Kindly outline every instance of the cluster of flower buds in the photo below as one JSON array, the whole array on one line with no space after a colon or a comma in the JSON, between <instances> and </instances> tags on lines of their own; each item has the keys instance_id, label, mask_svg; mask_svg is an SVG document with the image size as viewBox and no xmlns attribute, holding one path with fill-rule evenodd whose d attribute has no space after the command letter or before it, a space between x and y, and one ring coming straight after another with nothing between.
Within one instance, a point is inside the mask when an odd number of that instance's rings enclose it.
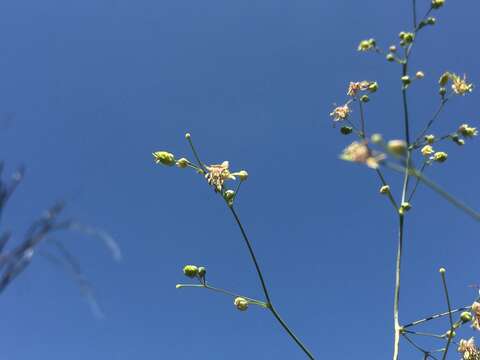
<instances>
[{"instance_id":1,"label":"cluster of flower buds","mask_svg":"<svg viewBox=\"0 0 480 360\"><path fill-rule=\"evenodd\" d=\"M375 39L371 38L369 39L363 40L359 43L358 47L358 51L364 52L372 50L376 50L376 43Z\"/></svg>"},{"instance_id":2,"label":"cluster of flower buds","mask_svg":"<svg viewBox=\"0 0 480 360\"><path fill-rule=\"evenodd\" d=\"M188 265L184 266L183 271L184 275L190 278L197 278L201 280L204 280L206 273L206 268L202 266L198 267L195 265Z\"/></svg>"}]
</instances>

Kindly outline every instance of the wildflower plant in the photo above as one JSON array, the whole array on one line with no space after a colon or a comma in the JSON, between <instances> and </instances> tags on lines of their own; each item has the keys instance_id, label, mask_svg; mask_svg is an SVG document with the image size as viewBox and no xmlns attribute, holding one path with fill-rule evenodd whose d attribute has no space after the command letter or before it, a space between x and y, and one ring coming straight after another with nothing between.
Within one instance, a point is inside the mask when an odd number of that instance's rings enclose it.
<instances>
[{"instance_id":1,"label":"wildflower plant","mask_svg":"<svg viewBox=\"0 0 480 360\"><path fill-rule=\"evenodd\" d=\"M448 353L454 346L465 360L480 359L480 351L472 337L456 340L460 330L469 328L480 330L480 297L472 299L472 304L453 308L448 290L445 269L441 268L439 272L447 310L407 323L400 320L400 287L406 219L414 208L415 195L420 184L424 184L453 205L479 222L480 214L453 196L427 177L425 173L428 168L440 166L450 159L443 146L448 140L461 147L478 135L477 129L469 124L461 122L454 126L451 133L435 135L435 125L446 105L456 98L462 99L473 91L474 87L465 76L449 71L438 75L438 107L417 133L412 131L409 107L409 90L428 75L422 70L411 71L410 60L421 33L437 24L434 16L444 5L444 0L430 0L428 9L422 18L418 18L416 0L412 0L413 19L410 30L399 32L398 43L382 48L374 38L361 40L357 48L359 52L376 54L399 67L398 80L402 102L403 123L404 133L397 138L385 139L381 134L367 130L366 109L375 103L375 94L383 89L375 79L354 80L349 82L345 90L345 97L339 105L335 104L329 114L335 126L340 125L340 134L348 136L355 136L355 140L348 144L340 155L340 160L365 165L375 173L379 181L379 193L388 200L398 221L398 240L395 264L395 279L393 305L393 360L399 360L400 344L408 344L421 353L424 359L446 359ZM225 203L237 223L257 273L264 297L260 300L214 286L207 279L205 266L186 265L182 271L192 282L178 284L176 288L200 288L224 294L231 297L236 308L244 312L251 306L258 306L270 312L309 359L314 359L313 355L282 319L270 296L268 288L250 240L235 208L241 186L248 178L247 170L232 171L228 161L210 165L202 162L193 144L191 137L187 132L186 138L191 148L195 162L183 157L178 159L171 152L157 151L153 153L155 163L166 166L192 170L206 181ZM440 333L419 332L418 328L440 319L448 319ZM428 350L418 339L422 335L440 341L438 347ZM387 171L401 177L401 189L395 189L387 179Z\"/></svg>"},{"instance_id":2,"label":"wildflower plant","mask_svg":"<svg viewBox=\"0 0 480 360\"><path fill-rule=\"evenodd\" d=\"M387 197L398 220L398 242L395 270L394 308L393 312L394 330L393 360L399 359L401 338L423 354L424 359L444 359L454 344L464 359L480 359L480 352L473 338L456 341L455 336L462 326L470 323L474 329L479 329L480 303L477 297L473 305L452 309L446 279L446 270L441 268L440 273L445 295L448 311L434 315L406 324L400 320L400 282L406 219L413 206L414 196L420 183L425 184L458 208L480 222L480 214L456 198L425 176L427 168L442 164L450 158L443 148L444 142L451 141L460 146L464 145L478 134L477 129L466 123L458 125L451 133L439 135L433 133L435 125L447 103L457 97L464 97L473 91L474 87L465 77L450 71L439 74L438 87L439 104L437 109L416 135L412 130L409 108L409 89L426 76L420 69L411 75L410 60L421 33L436 24L436 18L432 16L444 5L444 0L431 0L429 8L421 19L417 17L417 3L412 0L413 19L411 30L399 32L398 44L392 44L384 50L373 38L361 41L358 47L359 52L371 52L384 56L386 60L399 66L399 83L401 92L404 134L400 139L385 140L381 134L367 132L366 109L370 104L371 93L376 92L381 87L373 80L351 81L346 90L347 98L343 106L334 108L330 114L335 125L341 122L345 124L339 131L344 135L354 134L358 139L347 146L340 156L343 160L365 164L376 172L380 185L380 193ZM439 334L417 331L416 327L440 318L448 318L449 323L444 332ZM403 178L401 189L393 189L383 171L392 170ZM425 336L440 340L444 344L435 349L427 349L416 340L421 336ZM358 116L351 116L354 108L358 109ZM351 130L345 132L345 127Z\"/></svg>"},{"instance_id":3,"label":"wildflower plant","mask_svg":"<svg viewBox=\"0 0 480 360\"><path fill-rule=\"evenodd\" d=\"M222 288L212 285L207 279L207 269L203 266L193 265L189 264L184 266L183 271L184 275L190 279L196 281L193 283L182 283L176 285L176 289L187 288L197 288L204 289L223 294L230 297L235 308L240 311L245 311L251 306L258 306L270 312L283 328L286 332L300 348L308 358L314 359L313 355L282 318L273 302L269 292L268 287L258 261L251 242L236 210L235 206L241 186L248 179L249 173L245 170L241 170L232 172L228 160L218 164L207 164L202 162L192 141L191 135L188 132L185 137L189 144L193 154L195 161L191 161L183 157L177 160L174 154L166 151L157 151L152 153L155 163L166 166L177 166L178 168L191 169L197 174L202 176L206 182L223 201L230 211L241 233L250 255L263 291L264 299L260 300L256 299Z\"/></svg>"}]
</instances>

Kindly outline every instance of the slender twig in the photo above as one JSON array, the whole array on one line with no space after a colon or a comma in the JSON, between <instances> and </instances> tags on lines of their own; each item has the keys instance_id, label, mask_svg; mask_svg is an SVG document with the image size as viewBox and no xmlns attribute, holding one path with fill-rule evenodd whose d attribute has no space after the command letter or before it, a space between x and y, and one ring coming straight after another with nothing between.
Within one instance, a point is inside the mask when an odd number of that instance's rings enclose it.
<instances>
[{"instance_id":1,"label":"slender twig","mask_svg":"<svg viewBox=\"0 0 480 360\"><path fill-rule=\"evenodd\" d=\"M466 307L461 307L453 310L437 314L432 315L419 320L417 320L403 326L404 329L410 327L414 326L439 318L452 314L463 311L468 310L472 307L468 306L464 306Z\"/></svg>"},{"instance_id":2,"label":"slender twig","mask_svg":"<svg viewBox=\"0 0 480 360\"><path fill-rule=\"evenodd\" d=\"M411 176L414 176L419 178L421 182L422 182L448 201L453 205L466 213L476 220L480 222L480 213L474 210L459 200L454 197L435 183L422 174L418 170L411 168L407 170ZM403 172L407 169L402 166L388 162L382 162L385 166L396 171Z\"/></svg>"},{"instance_id":3,"label":"slender twig","mask_svg":"<svg viewBox=\"0 0 480 360\"><path fill-rule=\"evenodd\" d=\"M427 133L431 127L442 111L445 105L449 99L448 97L444 97L446 98L442 98L439 106L436 111L432 117L428 122L424 128L420 133L414 142L413 146L414 148L418 147L421 140Z\"/></svg>"},{"instance_id":4,"label":"slender twig","mask_svg":"<svg viewBox=\"0 0 480 360\"><path fill-rule=\"evenodd\" d=\"M420 182L420 178L418 177L415 178L415 183L409 197L408 198L408 202L412 202L411 201L417 189ZM423 173L428 163L428 160L425 160L420 170L420 174L424 174Z\"/></svg>"},{"instance_id":5,"label":"slender twig","mask_svg":"<svg viewBox=\"0 0 480 360\"><path fill-rule=\"evenodd\" d=\"M402 328L399 321L399 310L400 288L400 281L401 265L403 245L404 219L404 215L399 213L399 228L398 241L395 274L394 306L394 349L393 360L397 360L399 355L399 345L401 332Z\"/></svg>"},{"instance_id":6,"label":"slender twig","mask_svg":"<svg viewBox=\"0 0 480 360\"><path fill-rule=\"evenodd\" d=\"M448 338L444 353L443 352L442 360L445 360L449 349L450 344L453 338L454 325L452 315L452 313L448 289L446 282L445 269L441 268L440 271L443 286L446 300L448 308L448 312L450 325L450 330L447 336Z\"/></svg>"},{"instance_id":7,"label":"slender twig","mask_svg":"<svg viewBox=\"0 0 480 360\"><path fill-rule=\"evenodd\" d=\"M280 316L272 303L263 275L257 260L252 246L250 241L240 220L233 206L228 206L232 214L233 215L242 235L245 242L257 272L258 277L262 286L263 291L267 302L267 306L270 310L274 316L284 329L297 344L311 360L315 360L312 354L294 333Z\"/></svg>"}]
</instances>

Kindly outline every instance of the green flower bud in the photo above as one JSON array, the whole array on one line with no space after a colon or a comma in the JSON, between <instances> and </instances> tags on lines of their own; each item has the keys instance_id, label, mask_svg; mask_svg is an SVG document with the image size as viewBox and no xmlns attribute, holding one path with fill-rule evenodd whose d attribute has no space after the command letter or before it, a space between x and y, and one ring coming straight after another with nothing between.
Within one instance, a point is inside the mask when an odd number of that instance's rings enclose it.
<instances>
[{"instance_id":1,"label":"green flower bud","mask_svg":"<svg viewBox=\"0 0 480 360\"><path fill-rule=\"evenodd\" d=\"M371 138L371 142L375 144L379 144L383 143L383 138L381 134L375 133L373 134L372 134Z\"/></svg>"},{"instance_id":2,"label":"green flower bud","mask_svg":"<svg viewBox=\"0 0 480 360\"><path fill-rule=\"evenodd\" d=\"M467 124L463 124L458 128L458 132L463 136L468 138L471 137L477 136L478 132L477 128L473 127L471 127Z\"/></svg>"},{"instance_id":3,"label":"green flower bud","mask_svg":"<svg viewBox=\"0 0 480 360\"><path fill-rule=\"evenodd\" d=\"M443 6L445 2L445 0L432 0L431 5L431 6L433 9L437 9Z\"/></svg>"},{"instance_id":4,"label":"green flower bud","mask_svg":"<svg viewBox=\"0 0 480 360\"><path fill-rule=\"evenodd\" d=\"M399 33L399 37L402 41L403 40L406 34L407 33L403 31Z\"/></svg>"},{"instance_id":5,"label":"green flower bud","mask_svg":"<svg viewBox=\"0 0 480 360\"><path fill-rule=\"evenodd\" d=\"M412 205L408 202L403 202L400 207L400 211L402 214L408 211L412 208Z\"/></svg>"},{"instance_id":6,"label":"green flower bud","mask_svg":"<svg viewBox=\"0 0 480 360\"><path fill-rule=\"evenodd\" d=\"M411 82L411 80L409 76L407 75L404 76L403 77L402 75L401 80L404 86L408 86Z\"/></svg>"},{"instance_id":7,"label":"green flower bud","mask_svg":"<svg viewBox=\"0 0 480 360\"><path fill-rule=\"evenodd\" d=\"M390 62L393 62L395 60L395 56L393 54L389 53L386 55L386 60Z\"/></svg>"},{"instance_id":8,"label":"green flower bud","mask_svg":"<svg viewBox=\"0 0 480 360\"><path fill-rule=\"evenodd\" d=\"M461 319L462 323L466 323L472 321L473 317L471 313L467 311L463 312L462 312L460 316L460 321Z\"/></svg>"},{"instance_id":9,"label":"green flower bud","mask_svg":"<svg viewBox=\"0 0 480 360\"><path fill-rule=\"evenodd\" d=\"M341 134L346 135L351 134L353 132L353 128L349 126L342 126L340 129Z\"/></svg>"},{"instance_id":10,"label":"green flower bud","mask_svg":"<svg viewBox=\"0 0 480 360\"><path fill-rule=\"evenodd\" d=\"M435 136L433 134L429 134L424 137L425 141L429 144L433 144L435 140Z\"/></svg>"},{"instance_id":11,"label":"green flower bud","mask_svg":"<svg viewBox=\"0 0 480 360\"><path fill-rule=\"evenodd\" d=\"M422 71L417 71L415 75L417 79L423 79L425 76L424 72Z\"/></svg>"},{"instance_id":12,"label":"green flower bud","mask_svg":"<svg viewBox=\"0 0 480 360\"><path fill-rule=\"evenodd\" d=\"M441 87L439 90L440 97L441 95L442 97L445 96L447 91L445 87Z\"/></svg>"},{"instance_id":13,"label":"green flower bud","mask_svg":"<svg viewBox=\"0 0 480 360\"><path fill-rule=\"evenodd\" d=\"M151 153L153 154L155 163L158 164L160 163L169 166L173 166L175 163L175 159L174 155L168 152L164 151L158 151L153 153Z\"/></svg>"},{"instance_id":14,"label":"green flower bud","mask_svg":"<svg viewBox=\"0 0 480 360\"><path fill-rule=\"evenodd\" d=\"M401 140L391 140L387 143L387 147L388 151L394 154L401 156L405 155L407 150L407 145L405 141Z\"/></svg>"},{"instance_id":15,"label":"green flower bud","mask_svg":"<svg viewBox=\"0 0 480 360\"><path fill-rule=\"evenodd\" d=\"M391 45L389 48L389 51L392 52L396 52L397 50L396 46L395 45Z\"/></svg>"},{"instance_id":16,"label":"green flower bud","mask_svg":"<svg viewBox=\"0 0 480 360\"><path fill-rule=\"evenodd\" d=\"M363 95L360 97L360 101L364 102L365 103L370 101L368 100L370 100L368 95Z\"/></svg>"},{"instance_id":17,"label":"green flower bud","mask_svg":"<svg viewBox=\"0 0 480 360\"><path fill-rule=\"evenodd\" d=\"M359 44L357 50L360 51L365 52L375 48L376 44L376 43L375 39L372 38L367 40L362 40Z\"/></svg>"},{"instance_id":18,"label":"green flower bud","mask_svg":"<svg viewBox=\"0 0 480 360\"><path fill-rule=\"evenodd\" d=\"M444 275L446 273L446 269L442 267L442 268L439 269L439 273L442 275Z\"/></svg>"},{"instance_id":19,"label":"green flower bud","mask_svg":"<svg viewBox=\"0 0 480 360\"><path fill-rule=\"evenodd\" d=\"M183 271L184 275L190 278L193 278L197 276L198 274L198 270L197 266L193 265L186 265L185 267L184 265Z\"/></svg>"},{"instance_id":20,"label":"green flower bud","mask_svg":"<svg viewBox=\"0 0 480 360\"><path fill-rule=\"evenodd\" d=\"M388 194L390 191L390 187L389 185L385 185L381 187L379 191L380 191L381 194Z\"/></svg>"},{"instance_id":21,"label":"green flower bud","mask_svg":"<svg viewBox=\"0 0 480 360\"><path fill-rule=\"evenodd\" d=\"M187 140L191 138L191 134L190 133L186 133L185 136L185 137Z\"/></svg>"},{"instance_id":22,"label":"green flower bud","mask_svg":"<svg viewBox=\"0 0 480 360\"><path fill-rule=\"evenodd\" d=\"M433 17L428 17L426 21L427 24L430 25L434 25L436 23L436 19Z\"/></svg>"},{"instance_id":23,"label":"green flower bud","mask_svg":"<svg viewBox=\"0 0 480 360\"><path fill-rule=\"evenodd\" d=\"M448 157L448 154L445 152L436 152L433 156L433 160L434 160L441 163L446 161Z\"/></svg>"},{"instance_id":24,"label":"green flower bud","mask_svg":"<svg viewBox=\"0 0 480 360\"><path fill-rule=\"evenodd\" d=\"M379 87L377 82L373 82L369 84L368 89L371 93L373 93L377 91Z\"/></svg>"},{"instance_id":25,"label":"green flower bud","mask_svg":"<svg viewBox=\"0 0 480 360\"><path fill-rule=\"evenodd\" d=\"M234 301L234 304L237 309L241 311L244 311L248 309L249 302L248 304L248 302L245 298L241 297L236 297Z\"/></svg>"},{"instance_id":26,"label":"green flower bud","mask_svg":"<svg viewBox=\"0 0 480 360\"><path fill-rule=\"evenodd\" d=\"M439 81L439 85L442 87L444 87L447 83L451 76L452 75L448 72L445 72L440 76Z\"/></svg>"},{"instance_id":27,"label":"green flower bud","mask_svg":"<svg viewBox=\"0 0 480 360\"><path fill-rule=\"evenodd\" d=\"M182 158L176 161L176 165L180 168L186 168L188 166L189 162L186 158Z\"/></svg>"},{"instance_id":28,"label":"green flower bud","mask_svg":"<svg viewBox=\"0 0 480 360\"><path fill-rule=\"evenodd\" d=\"M232 202L235 196L235 191L231 190L226 190L223 195L224 199L228 202Z\"/></svg>"},{"instance_id":29,"label":"green flower bud","mask_svg":"<svg viewBox=\"0 0 480 360\"><path fill-rule=\"evenodd\" d=\"M454 338L456 336L456 332L454 331L449 330L445 333L445 337L448 338Z\"/></svg>"},{"instance_id":30,"label":"green flower bud","mask_svg":"<svg viewBox=\"0 0 480 360\"><path fill-rule=\"evenodd\" d=\"M198 276L202 278L205 277L206 273L206 268L202 266L203 267L199 267L198 270Z\"/></svg>"},{"instance_id":31,"label":"green flower bud","mask_svg":"<svg viewBox=\"0 0 480 360\"><path fill-rule=\"evenodd\" d=\"M242 170L235 174L235 176L236 176L241 180L239 181L243 181L247 180L248 176L248 172L246 170Z\"/></svg>"},{"instance_id":32,"label":"green flower bud","mask_svg":"<svg viewBox=\"0 0 480 360\"><path fill-rule=\"evenodd\" d=\"M408 32L406 33L404 33L404 35L402 39L405 43L405 44L409 44L413 42L414 38L414 33Z\"/></svg>"}]
</instances>

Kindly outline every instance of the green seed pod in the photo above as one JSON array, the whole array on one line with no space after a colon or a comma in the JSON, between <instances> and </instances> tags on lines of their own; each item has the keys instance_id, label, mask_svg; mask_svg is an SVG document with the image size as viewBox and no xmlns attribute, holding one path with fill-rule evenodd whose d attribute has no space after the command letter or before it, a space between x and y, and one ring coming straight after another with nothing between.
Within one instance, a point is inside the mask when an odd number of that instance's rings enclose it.
<instances>
[{"instance_id":1,"label":"green seed pod","mask_svg":"<svg viewBox=\"0 0 480 360\"><path fill-rule=\"evenodd\" d=\"M168 152L164 151L157 151L153 153L152 153L155 163L158 164L160 163L164 165L171 166L175 165L175 159L174 155Z\"/></svg>"},{"instance_id":2,"label":"green seed pod","mask_svg":"<svg viewBox=\"0 0 480 360\"><path fill-rule=\"evenodd\" d=\"M390 53L386 55L386 59L387 61L392 62L395 60L395 56L392 54Z\"/></svg>"},{"instance_id":3,"label":"green seed pod","mask_svg":"<svg viewBox=\"0 0 480 360\"><path fill-rule=\"evenodd\" d=\"M472 321L473 317L471 313L467 311L461 313L460 318L462 322L462 323L466 323Z\"/></svg>"},{"instance_id":4,"label":"green seed pod","mask_svg":"<svg viewBox=\"0 0 480 360\"><path fill-rule=\"evenodd\" d=\"M346 135L348 135L352 133L353 132L353 128L349 126L342 126L340 129L341 134Z\"/></svg>"},{"instance_id":5,"label":"green seed pod","mask_svg":"<svg viewBox=\"0 0 480 360\"><path fill-rule=\"evenodd\" d=\"M198 274L198 270L197 266L193 265L186 265L185 267L184 265L183 271L184 275L190 278L193 278L197 276Z\"/></svg>"},{"instance_id":6,"label":"green seed pod","mask_svg":"<svg viewBox=\"0 0 480 360\"><path fill-rule=\"evenodd\" d=\"M202 278L205 277L206 273L206 268L202 266L203 267L199 267L198 270L198 276Z\"/></svg>"}]
</instances>

